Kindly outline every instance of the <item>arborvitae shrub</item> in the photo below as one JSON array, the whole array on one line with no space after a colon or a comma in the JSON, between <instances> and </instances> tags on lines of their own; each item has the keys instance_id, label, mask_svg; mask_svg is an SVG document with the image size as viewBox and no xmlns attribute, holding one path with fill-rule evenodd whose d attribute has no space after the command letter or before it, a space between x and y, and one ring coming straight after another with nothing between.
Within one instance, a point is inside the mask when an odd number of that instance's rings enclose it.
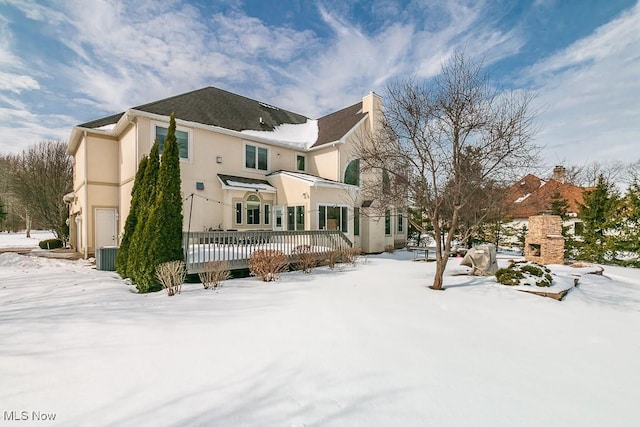
<instances>
[{"instance_id":1,"label":"arborvitae shrub","mask_svg":"<svg viewBox=\"0 0 640 427\"><path fill-rule=\"evenodd\" d=\"M258 277L263 281L267 282L276 280L281 273L288 270L288 261L286 256L282 251L276 250L257 250L252 253L249 259L248 264L250 275Z\"/></svg>"},{"instance_id":2,"label":"arborvitae shrub","mask_svg":"<svg viewBox=\"0 0 640 427\"><path fill-rule=\"evenodd\" d=\"M63 247L63 243L61 240L57 239L47 239L39 242L39 247L42 249L54 249L61 248Z\"/></svg>"}]
</instances>

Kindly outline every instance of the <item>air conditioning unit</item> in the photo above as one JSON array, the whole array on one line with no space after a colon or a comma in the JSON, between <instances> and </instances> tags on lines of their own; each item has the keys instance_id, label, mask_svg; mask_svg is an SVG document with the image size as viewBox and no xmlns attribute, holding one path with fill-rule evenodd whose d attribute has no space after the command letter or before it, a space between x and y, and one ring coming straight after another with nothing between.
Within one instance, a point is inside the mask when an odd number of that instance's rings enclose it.
<instances>
[{"instance_id":1,"label":"air conditioning unit","mask_svg":"<svg viewBox=\"0 0 640 427\"><path fill-rule=\"evenodd\" d=\"M112 246L105 247L101 247L96 250L96 269L106 271L115 271L115 262L118 250L118 247Z\"/></svg>"}]
</instances>

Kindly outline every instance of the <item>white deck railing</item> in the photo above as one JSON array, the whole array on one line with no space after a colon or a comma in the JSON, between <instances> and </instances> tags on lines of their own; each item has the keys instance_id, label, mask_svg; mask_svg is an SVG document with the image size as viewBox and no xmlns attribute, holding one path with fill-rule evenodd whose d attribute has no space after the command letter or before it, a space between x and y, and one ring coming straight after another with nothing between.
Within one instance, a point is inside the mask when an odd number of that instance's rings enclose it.
<instances>
[{"instance_id":1,"label":"white deck railing","mask_svg":"<svg viewBox=\"0 0 640 427\"><path fill-rule=\"evenodd\" d=\"M206 263L210 261L227 261L231 270L248 268L248 259L255 250L270 249L282 251L292 262L296 253L302 248L320 254L351 247L352 243L341 231L335 230L289 231L254 230L252 231L218 231L196 232L183 232L183 247L185 251L185 261L188 273L193 274L203 271Z\"/></svg>"}]
</instances>

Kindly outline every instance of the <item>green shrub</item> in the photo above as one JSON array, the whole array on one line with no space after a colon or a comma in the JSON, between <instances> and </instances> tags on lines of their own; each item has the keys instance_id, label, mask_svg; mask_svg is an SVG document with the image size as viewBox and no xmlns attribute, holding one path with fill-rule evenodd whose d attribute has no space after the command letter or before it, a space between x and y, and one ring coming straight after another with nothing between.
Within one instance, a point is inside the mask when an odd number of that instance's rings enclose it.
<instances>
[{"instance_id":1,"label":"green shrub","mask_svg":"<svg viewBox=\"0 0 640 427\"><path fill-rule=\"evenodd\" d=\"M551 272L547 267L532 262L524 261L520 261L511 264L508 268L499 269L496 273L496 279L499 283L510 286L525 285L530 285L534 284L539 287L548 287L552 285L553 279Z\"/></svg>"},{"instance_id":2,"label":"green shrub","mask_svg":"<svg viewBox=\"0 0 640 427\"><path fill-rule=\"evenodd\" d=\"M42 249L48 249L46 250L62 248L63 247L63 243L61 240L57 239L46 239L48 240L43 240L39 242L39 247Z\"/></svg>"},{"instance_id":3,"label":"green shrub","mask_svg":"<svg viewBox=\"0 0 640 427\"><path fill-rule=\"evenodd\" d=\"M499 269L496 273L496 279L499 283L510 286L515 286L520 284L520 280L525 277L522 272L518 270L512 269L511 266L507 268Z\"/></svg>"}]
</instances>

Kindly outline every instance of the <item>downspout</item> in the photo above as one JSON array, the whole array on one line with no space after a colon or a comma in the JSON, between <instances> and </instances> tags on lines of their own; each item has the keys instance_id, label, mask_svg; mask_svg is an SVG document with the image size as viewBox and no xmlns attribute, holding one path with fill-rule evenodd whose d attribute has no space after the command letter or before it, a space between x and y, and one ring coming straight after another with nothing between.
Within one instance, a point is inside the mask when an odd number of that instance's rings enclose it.
<instances>
[{"instance_id":1,"label":"downspout","mask_svg":"<svg viewBox=\"0 0 640 427\"><path fill-rule=\"evenodd\" d=\"M84 219L82 228L83 230L83 240L85 240L84 249L84 259L88 259L88 244L89 240L88 229L88 224L90 213L89 205L88 184L88 151L87 130L83 131L84 147L84 178L85 182L84 189L84 195L86 207L84 214L85 218Z\"/></svg>"}]
</instances>

